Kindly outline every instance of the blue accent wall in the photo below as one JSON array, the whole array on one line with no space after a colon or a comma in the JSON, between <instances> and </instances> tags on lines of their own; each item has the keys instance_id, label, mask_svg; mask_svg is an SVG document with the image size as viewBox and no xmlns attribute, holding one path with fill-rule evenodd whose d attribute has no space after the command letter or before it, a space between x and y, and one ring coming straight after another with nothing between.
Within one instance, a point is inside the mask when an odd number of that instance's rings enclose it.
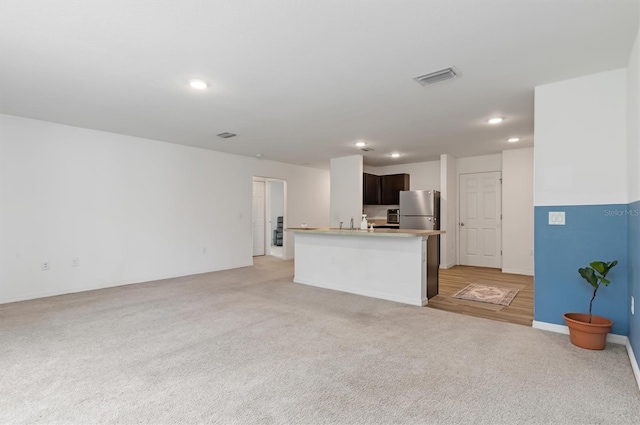
<instances>
[{"instance_id":1,"label":"blue accent wall","mask_svg":"<svg viewBox=\"0 0 640 425\"><path fill-rule=\"evenodd\" d=\"M629 282L628 286L629 298L633 295L635 299L635 315L630 315L630 310L627 306L627 311L629 311L629 331L628 336L637 361L640 365L640 201L629 204L628 209L629 213L628 218L628 273Z\"/></svg>"},{"instance_id":2,"label":"blue accent wall","mask_svg":"<svg viewBox=\"0 0 640 425\"><path fill-rule=\"evenodd\" d=\"M535 206L535 243L535 307L534 318L538 321L564 325L563 314L569 312L588 312L589 303L592 293L592 288L578 273L578 268L587 266L592 261L607 261L618 260L619 264L607 276L612 283L607 287L601 287L593 305L593 314L606 317L615 322L611 332L615 334L628 335L629 321L629 295L628 272L629 257L628 246L628 204L608 205L562 206ZM548 225L548 215L549 211L565 211L565 225ZM636 336L636 345L640 342Z\"/></svg>"}]
</instances>

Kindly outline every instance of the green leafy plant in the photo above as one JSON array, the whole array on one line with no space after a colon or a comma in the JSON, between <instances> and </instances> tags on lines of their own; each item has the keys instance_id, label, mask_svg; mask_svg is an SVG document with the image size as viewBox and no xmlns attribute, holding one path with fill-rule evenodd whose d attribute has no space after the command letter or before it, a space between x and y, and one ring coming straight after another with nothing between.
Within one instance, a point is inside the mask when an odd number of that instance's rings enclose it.
<instances>
[{"instance_id":1,"label":"green leafy plant","mask_svg":"<svg viewBox=\"0 0 640 425\"><path fill-rule=\"evenodd\" d=\"M618 264L617 260L610 262L595 261L590 263L590 267L580 268L578 270L579 274L594 288L592 297L589 306L589 324L592 320L592 304L594 299L601 284L608 286L611 282L606 277L610 270Z\"/></svg>"}]
</instances>

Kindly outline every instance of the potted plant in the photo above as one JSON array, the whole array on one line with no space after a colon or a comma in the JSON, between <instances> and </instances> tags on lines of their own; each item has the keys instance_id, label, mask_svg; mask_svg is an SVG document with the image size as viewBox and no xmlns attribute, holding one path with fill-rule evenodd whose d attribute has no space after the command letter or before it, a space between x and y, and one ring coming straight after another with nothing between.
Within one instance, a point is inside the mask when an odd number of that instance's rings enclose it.
<instances>
[{"instance_id":1,"label":"potted plant","mask_svg":"<svg viewBox=\"0 0 640 425\"><path fill-rule=\"evenodd\" d=\"M567 313L563 316L569 329L570 337L571 342L578 347L595 350L601 350L605 348L606 342L606 338L613 324L612 320L592 314L592 305L601 284L607 286L611 283L606 277L610 270L617 265L618 260L610 262L595 261L590 263L590 267L580 268L578 270L579 274L593 287L593 293L589 305L589 313Z\"/></svg>"}]
</instances>

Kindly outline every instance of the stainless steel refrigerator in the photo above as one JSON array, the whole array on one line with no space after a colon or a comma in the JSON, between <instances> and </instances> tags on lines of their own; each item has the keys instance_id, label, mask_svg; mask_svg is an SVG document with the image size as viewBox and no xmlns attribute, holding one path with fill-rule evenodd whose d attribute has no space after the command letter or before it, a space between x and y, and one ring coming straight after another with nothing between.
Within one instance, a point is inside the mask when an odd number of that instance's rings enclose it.
<instances>
[{"instance_id":1,"label":"stainless steel refrigerator","mask_svg":"<svg viewBox=\"0 0 640 425\"><path fill-rule=\"evenodd\" d=\"M440 230L440 192L435 190L423 191L400 191L400 229L415 229Z\"/></svg>"},{"instance_id":2,"label":"stainless steel refrigerator","mask_svg":"<svg viewBox=\"0 0 640 425\"><path fill-rule=\"evenodd\" d=\"M435 190L428 191L400 191L400 207L399 216L400 229L440 230L440 192ZM438 294L439 290L440 239L440 236L429 236L427 240L426 270L427 272L427 298L429 299Z\"/></svg>"}]
</instances>

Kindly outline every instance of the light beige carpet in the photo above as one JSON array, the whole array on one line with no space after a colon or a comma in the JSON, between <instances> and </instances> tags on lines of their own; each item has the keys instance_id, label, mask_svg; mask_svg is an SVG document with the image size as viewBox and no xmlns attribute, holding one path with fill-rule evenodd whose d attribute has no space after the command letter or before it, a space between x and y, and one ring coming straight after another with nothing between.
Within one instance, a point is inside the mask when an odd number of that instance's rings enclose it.
<instances>
[{"instance_id":1,"label":"light beige carpet","mask_svg":"<svg viewBox=\"0 0 640 425\"><path fill-rule=\"evenodd\" d=\"M508 307L519 291L519 289L513 288L501 287L476 283L472 283L467 286L453 295L454 298L485 303L494 304Z\"/></svg>"},{"instance_id":2,"label":"light beige carpet","mask_svg":"<svg viewBox=\"0 0 640 425\"><path fill-rule=\"evenodd\" d=\"M256 266L233 270L4 305L0 305L0 424L483 424L632 424L640 417L640 396L624 346L610 344L602 353L579 349L569 342L568 336L426 308L415 307L292 283L292 262L259 258Z\"/></svg>"}]
</instances>

